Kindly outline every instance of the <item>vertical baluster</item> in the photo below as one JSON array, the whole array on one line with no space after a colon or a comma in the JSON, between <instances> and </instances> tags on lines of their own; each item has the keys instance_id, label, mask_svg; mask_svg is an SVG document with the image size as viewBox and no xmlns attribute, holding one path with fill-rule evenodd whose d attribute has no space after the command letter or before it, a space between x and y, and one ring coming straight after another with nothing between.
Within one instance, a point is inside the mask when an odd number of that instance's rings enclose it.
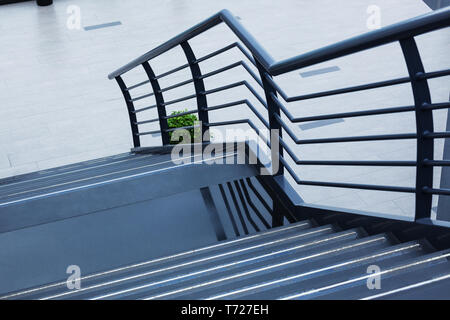
<instances>
[{"instance_id":1,"label":"vertical baluster","mask_svg":"<svg viewBox=\"0 0 450 320\"><path fill-rule=\"evenodd\" d=\"M432 110L421 109L422 105L431 103L431 98L428 84L426 79L420 77L425 72L415 40L411 37L406 39L400 40L400 43L406 63L411 81L412 90L415 103L415 108L417 136L417 158L416 181L416 198L415 219L427 218L431 218L432 196L433 195L423 192L424 188L433 187L433 167L424 165L424 160L432 160L434 156L434 141L431 139L427 139L423 136L428 132L433 132L433 119Z\"/></svg>"},{"instance_id":2,"label":"vertical baluster","mask_svg":"<svg viewBox=\"0 0 450 320\"><path fill-rule=\"evenodd\" d=\"M271 84L266 78L266 75L271 77L260 63L257 60L256 62L264 88L266 100L268 108L268 115L270 131L271 155L273 164L275 157L283 156L283 149L279 147L279 140L282 136L282 129L280 123L276 120L275 115L280 116L280 109L277 104L273 101L271 97L271 93L277 95L275 88ZM277 161L279 167L272 175L282 175L284 172L284 168L283 164L279 161Z\"/></svg>"},{"instance_id":3,"label":"vertical baluster","mask_svg":"<svg viewBox=\"0 0 450 320\"><path fill-rule=\"evenodd\" d=\"M169 134L166 130L168 129L168 123L166 117L166 111L165 107L164 100L158 81L155 76L154 72L147 60L142 65L148 77L154 93L156 103L161 133L162 145L168 145L170 141Z\"/></svg>"},{"instance_id":4,"label":"vertical baluster","mask_svg":"<svg viewBox=\"0 0 450 320\"><path fill-rule=\"evenodd\" d=\"M134 105L132 101L131 102L131 97L123 80L121 77L122 76L118 76L115 78L121 90L125 100L127 107L130 123L132 133L133 143L133 144L135 148L140 147L140 140L138 127L136 117Z\"/></svg>"},{"instance_id":5,"label":"vertical baluster","mask_svg":"<svg viewBox=\"0 0 450 320\"><path fill-rule=\"evenodd\" d=\"M191 47L187 41L185 41L180 44L186 56L191 72L196 93L197 103L197 107L199 119L202 123L202 132L203 142L209 142L210 138L208 128L209 119L208 115L207 106L207 99L205 93L204 95L205 89L203 79L201 79L202 74L199 65L195 62L196 58L193 52Z\"/></svg>"}]
</instances>

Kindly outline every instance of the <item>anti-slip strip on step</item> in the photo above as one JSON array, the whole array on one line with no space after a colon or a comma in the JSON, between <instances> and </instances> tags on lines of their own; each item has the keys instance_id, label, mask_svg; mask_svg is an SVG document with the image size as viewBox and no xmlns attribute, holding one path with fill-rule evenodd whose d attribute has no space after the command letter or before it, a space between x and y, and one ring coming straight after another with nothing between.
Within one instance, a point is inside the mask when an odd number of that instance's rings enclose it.
<instances>
[{"instance_id":1,"label":"anti-slip strip on step","mask_svg":"<svg viewBox=\"0 0 450 320\"><path fill-rule=\"evenodd\" d=\"M84 281L107 275L111 275L120 272L130 270L136 268L147 266L190 256L203 252L207 252L210 250L218 250L225 247L240 244L274 235L306 228L311 226L311 223L307 221L303 221L292 225L275 228L267 231L243 237L196 249L187 251L164 257L154 259L135 264L129 265L98 273L81 277L80 280L84 282ZM7 299L21 296L59 287L66 288L66 281L46 285L21 291L2 296L0 299Z\"/></svg>"},{"instance_id":2,"label":"anti-slip strip on step","mask_svg":"<svg viewBox=\"0 0 450 320\"><path fill-rule=\"evenodd\" d=\"M370 261L379 257L391 255L395 253L406 252L412 249L420 247L420 244L414 243L405 244L379 249L370 254L359 257L350 258L347 260L324 266L293 275L276 279L271 281L266 281L253 285L231 291L221 293L205 298L208 300L221 299L225 298L230 299L241 299L243 294L250 293L255 294L255 290L259 290L267 288L271 288L280 286L284 284L290 283L295 280L311 278L315 276L323 275L327 272L336 272L340 269L346 268L363 263L366 261ZM378 235L373 239L362 239L357 245L353 244L349 244L339 249L344 252L347 249L367 245L380 240ZM353 252L354 256L358 253Z\"/></svg>"},{"instance_id":3,"label":"anti-slip strip on step","mask_svg":"<svg viewBox=\"0 0 450 320\"><path fill-rule=\"evenodd\" d=\"M377 275L382 276L384 275L406 271L410 268L419 267L435 262L446 262L450 258L450 254L447 250L445 253L440 252L426 255L410 260L403 262L384 270L380 271ZM281 298L281 300L289 300L296 299L313 298L332 290L336 290L339 288L345 288L356 284L361 282L365 282L369 277L373 277L375 274L369 274L339 282L328 285L322 287L316 288L303 292L286 296Z\"/></svg>"},{"instance_id":4,"label":"anti-slip strip on step","mask_svg":"<svg viewBox=\"0 0 450 320\"><path fill-rule=\"evenodd\" d=\"M108 286L114 284L121 283L135 279L166 272L178 270L188 266L197 266L209 261L213 261L225 257L231 257L238 253L250 252L253 250L272 246L276 244L295 239L307 238L315 235L319 235L327 231L329 232L333 231L331 227L319 227L301 232L298 234L286 238L282 238L259 244L252 245L252 246L226 252L219 253L212 256L208 256L203 258L185 262L159 269L153 270L139 274L102 283L80 289L75 292L68 292L45 298L43 299L57 298L90 290ZM335 235L322 241L331 241L338 238L351 235L356 235L356 231L351 231L344 234ZM261 258L261 256L257 256L257 257L241 260L241 263L247 262ZM312 245L319 242L309 243L300 246L305 246ZM278 252L274 252L268 255L274 255ZM223 268L224 266L213 267L216 268ZM236 265L236 262L232 263Z\"/></svg>"},{"instance_id":5,"label":"anti-slip strip on step","mask_svg":"<svg viewBox=\"0 0 450 320\"><path fill-rule=\"evenodd\" d=\"M155 173L177 168L200 164L209 161L226 158L233 156L236 156L236 152L231 154L226 154L221 156L198 160L183 164L161 168L150 171L146 171L133 174L125 176L121 176L116 178L112 178L107 180L85 184L60 190L31 196L8 201L0 203L0 207L6 206L23 202L36 199L43 198L87 188L108 184L113 182L117 182L131 179ZM153 166L172 163L172 160L160 163L144 166L143 167ZM124 170L122 173L132 171L136 169L136 168ZM81 182L95 178L99 177L94 177L92 178L87 178L82 181L76 181ZM73 182L71 182L62 184L65 185L69 184ZM109 174L108 174L103 176L108 176L112 174ZM12 195L6 195L10 197ZM117 174L119 173L112 173Z\"/></svg>"},{"instance_id":6,"label":"anti-slip strip on step","mask_svg":"<svg viewBox=\"0 0 450 320\"><path fill-rule=\"evenodd\" d=\"M125 167L117 166L110 167L105 172L95 172L95 174L81 175L83 176L66 177L52 181L48 181L52 184L37 185L37 186L30 185L28 190L21 186L12 190L8 191L8 189L2 191L5 195L0 195L0 199L11 197L16 197L28 193L54 189L63 186L67 186L71 184L75 184L88 181L94 182L103 178L108 177L120 176L121 174L128 173L135 171L139 172L142 169L163 165L174 164L172 160L167 158L166 156L162 157L148 156L140 156L140 159L127 164ZM201 159L197 156L188 156L186 157L178 158L182 161L189 159L196 161ZM157 160L167 159L163 161L145 163L148 159ZM142 164L137 167L136 164ZM209 159L205 159L206 162ZM68 182L68 178L70 178Z\"/></svg>"},{"instance_id":7,"label":"anti-slip strip on step","mask_svg":"<svg viewBox=\"0 0 450 320\"><path fill-rule=\"evenodd\" d=\"M92 175L88 172L91 170L97 170L101 169L105 170L108 168L134 165L137 163L156 159L158 155L137 155L131 154L126 157L119 158L114 161L106 162L94 163L87 165L80 164L74 165L66 169L61 169L56 171L48 172L48 173L44 171L42 175L28 179L19 181L13 181L13 182L0 185L0 190L2 193L17 189L21 190L25 187L28 187L27 184L32 185L54 180L60 181L66 181L70 176L85 173L86 176Z\"/></svg>"}]
</instances>

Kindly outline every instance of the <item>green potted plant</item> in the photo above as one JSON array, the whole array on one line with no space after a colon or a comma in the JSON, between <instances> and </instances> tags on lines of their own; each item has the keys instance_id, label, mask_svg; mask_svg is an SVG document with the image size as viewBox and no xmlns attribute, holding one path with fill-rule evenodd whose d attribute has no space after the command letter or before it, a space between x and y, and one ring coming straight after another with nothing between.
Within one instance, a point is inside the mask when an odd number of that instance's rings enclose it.
<instances>
[{"instance_id":1,"label":"green potted plant","mask_svg":"<svg viewBox=\"0 0 450 320\"><path fill-rule=\"evenodd\" d=\"M184 127L193 126L199 120L195 114L184 114L186 115L181 115L177 117L169 118L168 121L168 128L180 128ZM192 144L199 133L197 128L186 129L190 132L191 142ZM169 131L169 136L170 144L177 144L183 141L183 137L179 137L178 141L176 140L172 140L173 131ZM179 111L172 111L171 116L189 111L187 109Z\"/></svg>"}]
</instances>

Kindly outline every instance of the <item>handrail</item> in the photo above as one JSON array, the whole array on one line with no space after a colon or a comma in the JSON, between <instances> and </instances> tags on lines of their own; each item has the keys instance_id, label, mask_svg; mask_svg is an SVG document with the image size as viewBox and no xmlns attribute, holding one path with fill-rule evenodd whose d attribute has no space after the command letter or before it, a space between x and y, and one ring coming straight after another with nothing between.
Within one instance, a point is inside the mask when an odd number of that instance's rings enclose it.
<instances>
[{"instance_id":1,"label":"handrail","mask_svg":"<svg viewBox=\"0 0 450 320\"><path fill-rule=\"evenodd\" d=\"M269 71L273 75L279 75L286 72L291 71L307 66L319 63L371 48L396 41L406 37L415 36L445 27L450 25L450 7L447 7L434 11L406 20L369 32L308 52L276 63L271 66Z\"/></svg>"},{"instance_id":2,"label":"handrail","mask_svg":"<svg viewBox=\"0 0 450 320\"><path fill-rule=\"evenodd\" d=\"M431 214L432 194L449 195L450 189L433 189L433 167L450 166L450 161L433 159L433 139L450 138L450 131L436 132L433 128L432 110L450 108L450 102L432 102L427 80L450 75L450 68L425 72L414 36L450 26L450 7L426 14L287 59L276 62L270 56L245 29L229 11L223 10L127 64L110 74L108 78L115 78L119 85L127 105L133 137L134 147L140 147L139 136L160 133L163 145L169 144L169 133L181 128L168 128L168 119L194 113L198 114L202 124L182 128L189 129L201 126L206 141L210 127L246 124L251 127L262 140L271 150L272 161L279 160L279 167L272 175L283 175L285 169L298 185L302 185L384 191L406 193L415 193L415 219L429 218ZM274 76L392 42L400 43L405 63L408 68L408 75L404 77L294 96L288 96L276 82ZM381 108L296 117L289 110L281 101L288 103L396 85L406 83L411 85L414 104L406 106L392 106ZM398 113L401 112L414 112L416 120L416 128L408 133L392 134L384 132L374 135L355 135L305 139L298 136L283 119L283 113L291 123L307 122L327 119L346 118ZM310 159L299 158L283 138L283 131L296 145L415 139L417 147L417 159L389 161L344 159L340 160ZM414 187L407 187L322 181L310 181L301 179L291 167L285 156L289 157L296 165L309 166L351 166L416 167L416 182ZM235 42L197 59L187 40L223 22L230 28L243 44ZM181 46L189 63L174 68L159 75L153 73L149 60L177 46ZM203 80L239 66L242 66L247 73L264 91L264 97L246 80L223 84L218 87L206 89ZM209 107L206 97L211 94L227 91L244 85L252 97L256 99L267 112L264 117L247 98L242 97ZM198 64L235 47L251 62L251 65L241 60L203 74ZM245 104L259 120L258 126L249 118L214 122L209 120L209 112L231 107ZM159 87L158 79L188 67L191 71L191 78L164 88ZM121 74L141 65L147 74L147 80L126 88ZM163 97L163 92L180 87L193 82L196 93L165 101ZM197 101L195 109L172 115L166 115L166 106L195 98ZM131 97L129 90L150 83L153 93ZM136 119L137 114L141 116L140 112L155 108L158 112L158 118L148 119ZM155 104L142 108L136 109L133 102L155 96ZM160 130L140 132L138 125L150 123L160 122ZM260 124L271 131L270 137L265 137L259 128ZM253 71L252 67L256 67L258 75Z\"/></svg>"},{"instance_id":3,"label":"handrail","mask_svg":"<svg viewBox=\"0 0 450 320\"><path fill-rule=\"evenodd\" d=\"M385 44L407 37L421 34L445 27L450 25L450 7L447 7L428 13L397 23L357 36L287 59L276 62L267 52L234 16L226 9L220 11L209 18L192 27L144 54L118 69L108 75L109 80L115 78L143 63L152 59L188 40L202 33L223 22L227 25L244 44L266 71L270 74L275 76L307 66L312 65L359 51L364 50Z\"/></svg>"},{"instance_id":4,"label":"handrail","mask_svg":"<svg viewBox=\"0 0 450 320\"><path fill-rule=\"evenodd\" d=\"M176 36L150 51L133 60L127 64L108 75L109 80L117 77L143 63L152 59L186 41L202 33L223 22L227 24L228 26L244 44L262 65L268 68L274 63L273 59L266 51L241 24L227 9L224 9L205 20Z\"/></svg>"}]
</instances>

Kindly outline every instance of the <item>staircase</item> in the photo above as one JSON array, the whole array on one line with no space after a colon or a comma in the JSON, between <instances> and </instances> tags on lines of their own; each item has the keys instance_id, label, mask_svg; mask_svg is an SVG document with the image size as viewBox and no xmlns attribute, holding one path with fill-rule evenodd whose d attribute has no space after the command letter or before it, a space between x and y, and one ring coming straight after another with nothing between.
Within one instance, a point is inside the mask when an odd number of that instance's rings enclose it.
<instances>
[{"instance_id":1,"label":"staircase","mask_svg":"<svg viewBox=\"0 0 450 320\"><path fill-rule=\"evenodd\" d=\"M420 292L434 288L443 288L450 282L450 250L437 251L424 239L401 243L391 234L383 233L369 237L363 228L341 230L333 225L317 226L314 221L306 220L288 226L277 228L209 246L85 276L81 278L81 289L69 291L65 282L55 283L7 295L1 298L18 299L142 299L146 300L159 299L370 299L401 298L405 297L426 298ZM370 265L378 265L380 273L380 289L369 289L367 284L375 274L367 272ZM449 290L440 290L439 298L450 298Z\"/></svg>"},{"instance_id":2,"label":"staircase","mask_svg":"<svg viewBox=\"0 0 450 320\"><path fill-rule=\"evenodd\" d=\"M425 71L415 41L416 36L448 27L450 23L450 8L440 10L282 61L275 62L228 10L224 10L132 61L108 76L117 81L126 103L134 147L130 153L0 180L0 299L285 299L450 299L450 224L432 217L432 196L450 196L450 189L433 187L433 167L450 166L450 160L434 160L434 139L450 138L450 132L435 132L433 128L433 110L450 108L449 101L432 103L427 80L450 75L450 69ZM409 74L400 78L289 97L276 82L275 77L306 67L393 42L399 42ZM404 218L378 213L305 203L291 183L308 186L414 194L415 208L414 217ZM411 85L415 105L295 117L284 104L299 101L397 85L406 83ZM185 163L172 162L169 139L175 128L169 128L169 119L196 113L202 123L183 127L188 130L200 129L204 140L197 144L202 152L215 146L210 140L209 128L245 125L258 134L258 144L243 140L244 153L233 151L211 153L209 157L192 153L184 157ZM417 126L407 133L303 139L291 129L291 124L331 119L390 114L414 111ZM303 160L286 139L297 145L362 142L412 139L416 141L417 160ZM386 185L301 179L293 165L303 166L388 167L412 167L417 171L414 186ZM195 55L188 41L221 23L225 23L240 40L199 58ZM150 65L151 60L180 45L188 62L156 75ZM237 67L243 67L253 83L245 80L206 90L204 80ZM245 59L202 75L199 64L232 49L238 49ZM251 110L252 118L213 122L210 112L241 105ZM209 106L206 96L243 86L252 97ZM158 80L184 69L190 69L193 78L161 88ZM74 264L81 266L81 288L68 289L66 267ZM162 93L193 83L195 94L166 101ZM196 99L196 106L180 113L167 115L166 106ZM128 72L141 67L146 79L131 86L124 83ZM145 135L161 135L162 147L143 147ZM136 96L134 89L145 86L150 86L154 92ZM136 109L134 102L151 98L155 103ZM231 165L209 163L216 159L231 159ZM260 154L261 143L270 148L269 155ZM158 111L154 119L148 111ZM247 161L257 155L256 163ZM158 124L157 131L148 127Z\"/></svg>"}]
</instances>

